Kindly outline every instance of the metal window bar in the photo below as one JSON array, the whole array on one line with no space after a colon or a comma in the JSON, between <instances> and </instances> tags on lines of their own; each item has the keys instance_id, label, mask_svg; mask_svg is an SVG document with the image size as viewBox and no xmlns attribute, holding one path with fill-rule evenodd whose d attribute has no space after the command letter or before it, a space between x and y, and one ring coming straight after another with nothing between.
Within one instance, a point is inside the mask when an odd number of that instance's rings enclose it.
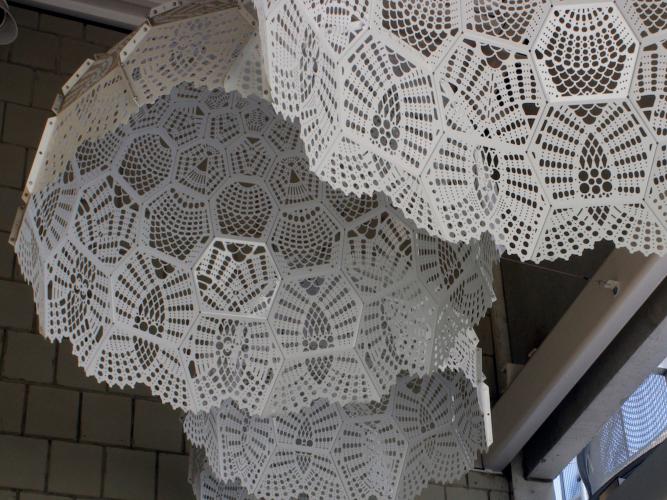
<instances>
[{"instance_id":1,"label":"metal window bar","mask_svg":"<svg viewBox=\"0 0 667 500\"><path fill-rule=\"evenodd\" d=\"M586 471L584 471L593 493L597 492L631 463L667 439L667 378L664 369L646 378L630 397L623 403L621 407L603 426L598 433L582 452L585 456ZM560 500L582 500L588 498L575 457L554 481L556 498Z\"/></svg>"},{"instance_id":2,"label":"metal window bar","mask_svg":"<svg viewBox=\"0 0 667 500\"><path fill-rule=\"evenodd\" d=\"M576 456L565 468L561 473L554 481L554 486L557 500L588 500L589 497L581 477Z\"/></svg>"}]
</instances>

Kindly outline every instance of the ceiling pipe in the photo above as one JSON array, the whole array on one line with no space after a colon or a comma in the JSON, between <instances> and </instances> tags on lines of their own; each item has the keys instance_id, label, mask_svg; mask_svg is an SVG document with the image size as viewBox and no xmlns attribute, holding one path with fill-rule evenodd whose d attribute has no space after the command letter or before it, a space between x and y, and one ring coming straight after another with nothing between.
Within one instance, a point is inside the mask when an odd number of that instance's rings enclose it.
<instances>
[{"instance_id":1,"label":"ceiling pipe","mask_svg":"<svg viewBox=\"0 0 667 500\"><path fill-rule=\"evenodd\" d=\"M16 4L42 9L90 21L128 30L132 30L144 22L151 8L161 3L161 0L132 0L128 1L118 0L14 0Z\"/></svg>"},{"instance_id":2,"label":"ceiling pipe","mask_svg":"<svg viewBox=\"0 0 667 500\"><path fill-rule=\"evenodd\" d=\"M510 386L498 401L492 410L494 442L484 459L485 466L491 470L502 471L508 465L619 332L667 275L667 257L646 257L638 253L631 254L624 250L614 250L604 262Z\"/></svg>"}]
</instances>

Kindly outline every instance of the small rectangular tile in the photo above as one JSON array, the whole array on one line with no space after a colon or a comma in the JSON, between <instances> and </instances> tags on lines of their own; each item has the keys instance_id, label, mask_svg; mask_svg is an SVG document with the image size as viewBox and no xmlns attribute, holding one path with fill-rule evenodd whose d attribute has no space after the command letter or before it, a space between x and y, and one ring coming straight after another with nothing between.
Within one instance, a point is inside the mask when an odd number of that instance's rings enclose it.
<instances>
[{"instance_id":1,"label":"small rectangular tile","mask_svg":"<svg viewBox=\"0 0 667 500\"><path fill-rule=\"evenodd\" d=\"M33 382L51 383L53 381L55 357L55 346L39 335L33 333L9 331L6 338L6 349L2 369L2 375L8 378Z\"/></svg>"},{"instance_id":2,"label":"small rectangular tile","mask_svg":"<svg viewBox=\"0 0 667 500\"><path fill-rule=\"evenodd\" d=\"M107 497L122 500L144 500L153 498L155 491L156 454L152 452L111 448L107 449L106 473L104 483L103 495Z\"/></svg>"},{"instance_id":3,"label":"small rectangular tile","mask_svg":"<svg viewBox=\"0 0 667 500\"><path fill-rule=\"evenodd\" d=\"M20 489L43 490L45 481L48 450L48 440L17 436L0 435L0 488L11 488Z\"/></svg>"},{"instance_id":4,"label":"small rectangular tile","mask_svg":"<svg viewBox=\"0 0 667 500\"><path fill-rule=\"evenodd\" d=\"M161 500L194 500L193 490L188 481L189 458L185 455L181 455L161 453L158 457L158 484L157 497Z\"/></svg>"},{"instance_id":5,"label":"small rectangular tile","mask_svg":"<svg viewBox=\"0 0 667 500\"><path fill-rule=\"evenodd\" d=\"M159 402L136 400L135 407L133 445L136 447L166 451L181 452L183 447L182 426L179 413L170 407Z\"/></svg>"},{"instance_id":6,"label":"small rectangular tile","mask_svg":"<svg viewBox=\"0 0 667 500\"><path fill-rule=\"evenodd\" d=\"M20 433L22 425L25 394L25 384L5 382L0 382L0 432Z\"/></svg>"},{"instance_id":7,"label":"small rectangular tile","mask_svg":"<svg viewBox=\"0 0 667 500\"><path fill-rule=\"evenodd\" d=\"M131 437L132 402L130 398L108 394L85 393L82 400L81 423L81 441L115 445L129 445Z\"/></svg>"},{"instance_id":8,"label":"small rectangular tile","mask_svg":"<svg viewBox=\"0 0 667 500\"><path fill-rule=\"evenodd\" d=\"M75 495L98 496L101 489L103 448L99 446L67 442L53 441L51 449L49 471L48 490L55 493Z\"/></svg>"},{"instance_id":9,"label":"small rectangular tile","mask_svg":"<svg viewBox=\"0 0 667 500\"><path fill-rule=\"evenodd\" d=\"M28 396L25 433L29 435L36 435L57 438L76 439L77 435L79 406L79 393L76 391L51 387L30 386Z\"/></svg>"}]
</instances>

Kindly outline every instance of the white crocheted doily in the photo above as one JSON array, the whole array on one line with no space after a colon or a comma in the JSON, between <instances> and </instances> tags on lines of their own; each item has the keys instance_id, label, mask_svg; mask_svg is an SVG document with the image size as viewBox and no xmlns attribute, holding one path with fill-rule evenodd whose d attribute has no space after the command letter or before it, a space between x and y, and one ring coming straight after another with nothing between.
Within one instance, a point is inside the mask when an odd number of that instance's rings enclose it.
<instances>
[{"instance_id":1,"label":"white crocheted doily","mask_svg":"<svg viewBox=\"0 0 667 500\"><path fill-rule=\"evenodd\" d=\"M429 233L449 241L468 241L488 230L507 251L525 260L552 260L582 253L600 240L611 240L619 247L648 254L666 252L667 210L667 2L651 0L568 2L544 0L333 0L255 0L260 16L260 31L272 97L277 110L289 118L299 119L310 167L319 177L348 193L367 194L381 190L414 222Z\"/></svg>"},{"instance_id":2,"label":"white crocheted doily","mask_svg":"<svg viewBox=\"0 0 667 500\"><path fill-rule=\"evenodd\" d=\"M472 468L478 452L486 449L491 436L486 434L481 400L488 395L481 383L480 390L460 371L445 370L426 377L401 377L389 396L374 404L351 404L344 407L321 400L301 411L271 418L252 417L231 403L218 410L198 415L188 414L185 423L186 434L193 444L205 451L208 464L200 456L193 469L206 472L192 482L198 500L220 500L233 493L244 499L249 493L258 498L285 500L298 498L339 499L375 498L379 500L407 500L416 497L430 481L445 483L455 481Z\"/></svg>"},{"instance_id":3,"label":"white crocheted doily","mask_svg":"<svg viewBox=\"0 0 667 500\"><path fill-rule=\"evenodd\" d=\"M262 63L255 19L243 4L234 0L174 0L154 9L147 21L108 51L85 61L64 86L53 107L56 116L48 120L26 186L25 197L40 190L60 174L66 162L70 160L83 142L96 139L124 124L142 106L154 103L158 97L169 94L175 86L186 82L212 89L224 88L228 91L236 90L243 95L267 96L268 88L263 80Z\"/></svg>"},{"instance_id":4,"label":"white crocheted doily","mask_svg":"<svg viewBox=\"0 0 667 500\"><path fill-rule=\"evenodd\" d=\"M448 244L417 230L380 196L356 198L331 189L309 172L297 127L277 116L268 102L218 90L198 89L185 84L130 117L128 124L97 139L84 142L59 176L30 198L15 247L20 267L33 288L43 334L51 340L70 339L81 365L99 380L120 386L144 383L172 406L198 411L219 406L228 398L255 415L297 410L322 397L341 403L378 400L394 383L399 372L424 374L447 364L449 358L469 359L469 347L457 344L457 335L478 322L492 302L491 266L496 254L490 237L466 244Z\"/></svg>"}]
</instances>

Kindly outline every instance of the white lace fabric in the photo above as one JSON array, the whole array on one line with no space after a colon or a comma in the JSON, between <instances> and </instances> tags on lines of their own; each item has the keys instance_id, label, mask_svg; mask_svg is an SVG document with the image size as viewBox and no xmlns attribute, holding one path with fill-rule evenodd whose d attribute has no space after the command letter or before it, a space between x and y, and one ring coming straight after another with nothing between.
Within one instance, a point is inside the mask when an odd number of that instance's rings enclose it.
<instances>
[{"instance_id":1,"label":"white lace fabric","mask_svg":"<svg viewBox=\"0 0 667 500\"><path fill-rule=\"evenodd\" d=\"M344 407L321 399L301 411L271 418L252 417L231 403L209 413L188 414L184 425L187 436L194 446L202 449L193 456L193 486L198 500L253 497L286 500L300 497L337 499L374 498L385 500L414 498L432 481L445 483L455 481L472 468L478 452L485 450L491 438L485 431L482 399L489 396L483 383L472 383L462 371L447 369L425 377L400 377L397 384L381 402L372 404L350 404Z\"/></svg>"},{"instance_id":2,"label":"white lace fabric","mask_svg":"<svg viewBox=\"0 0 667 500\"><path fill-rule=\"evenodd\" d=\"M154 103L157 98L168 94L177 85L185 82L214 89L223 87L229 91L236 90L245 96L252 95L264 96L269 92L262 78L262 65L255 20L246 9L235 1L225 0L177 0L154 9L147 21L107 52L86 60L65 85L54 104L55 117L48 119L25 190L25 197L41 190L61 173L64 166L73 156L82 143L98 139L124 123L143 106Z\"/></svg>"},{"instance_id":3,"label":"white lace fabric","mask_svg":"<svg viewBox=\"0 0 667 500\"><path fill-rule=\"evenodd\" d=\"M311 0L256 0L272 98L277 110L288 118L299 119L311 170L334 187L356 195L384 192L407 217L430 234L449 241L469 241L487 230L510 253L531 261L566 259L605 239L634 252L664 255L667 251L667 183L665 173L667 158L667 28L665 3L658 0L595 0L587 3L540 0L418 0L407 2L372 0L319 1Z\"/></svg>"},{"instance_id":4,"label":"white lace fabric","mask_svg":"<svg viewBox=\"0 0 667 500\"><path fill-rule=\"evenodd\" d=\"M497 253L490 237L466 244L447 244L413 227L381 196L352 197L328 187L309 172L297 126L280 118L265 100L183 84L130 117L128 123L96 140L85 141L55 179L30 198L15 247L21 270L33 288L42 333L51 340L69 339L82 367L100 381L120 386L144 383L167 404L192 411L209 410L229 400L253 414L269 415L301 409L321 397L340 403L377 401L389 391L399 373L422 374L474 357L475 337L461 343L459 335L478 322L493 300L491 267Z\"/></svg>"}]
</instances>

